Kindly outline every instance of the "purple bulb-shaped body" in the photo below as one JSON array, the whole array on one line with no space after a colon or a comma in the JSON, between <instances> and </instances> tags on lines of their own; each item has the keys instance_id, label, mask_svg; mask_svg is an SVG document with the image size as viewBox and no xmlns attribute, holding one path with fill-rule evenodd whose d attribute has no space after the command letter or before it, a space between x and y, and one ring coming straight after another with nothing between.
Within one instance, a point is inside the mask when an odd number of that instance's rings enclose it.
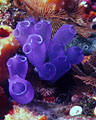
<instances>
[{"instance_id":1,"label":"purple bulb-shaped body","mask_svg":"<svg viewBox=\"0 0 96 120\"><path fill-rule=\"evenodd\" d=\"M34 25L37 23L36 19L33 17L27 17L29 18L25 18L25 22L26 20L30 22Z\"/></svg>"},{"instance_id":2,"label":"purple bulb-shaped body","mask_svg":"<svg viewBox=\"0 0 96 120\"><path fill-rule=\"evenodd\" d=\"M54 82L60 78L61 77L67 72L71 69L71 65L68 60L67 57L68 56L59 56L51 62L55 65L56 69L56 75L54 79L51 81Z\"/></svg>"},{"instance_id":3,"label":"purple bulb-shaped body","mask_svg":"<svg viewBox=\"0 0 96 120\"><path fill-rule=\"evenodd\" d=\"M42 36L37 34L33 34L29 36L27 41L24 45L23 47L23 51L28 58L31 64L37 67L40 65L44 63L46 55L46 48L45 43L42 37L40 37Z\"/></svg>"},{"instance_id":4,"label":"purple bulb-shaped body","mask_svg":"<svg viewBox=\"0 0 96 120\"><path fill-rule=\"evenodd\" d=\"M23 46L28 38L29 35L33 33L33 29L34 25L36 22L34 18L27 18L26 20L19 22L18 23L15 30L14 31L14 35L16 39L17 39L21 46Z\"/></svg>"},{"instance_id":5,"label":"purple bulb-shaped body","mask_svg":"<svg viewBox=\"0 0 96 120\"><path fill-rule=\"evenodd\" d=\"M9 79L9 91L10 95L17 103L22 104L26 104L32 101L34 97L34 90L31 84L31 83L24 79L23 79L17 75L16 74L13 78Z\"/></svg>"},{"instance_id":6,"label":"purple bulb-shaped body","mask_svg":"<svg viewBox=\"0 0 96 120\"><path fill-rule=\"evenodd\" d=\"M56 69L55 65L50 62L48 62L44 64L39 68L38 72L39 76L41 79L50 81L53 80L56 75Z\"/></svg>"},{"instance_id":7,"label":"purple bulb-shaped body","mask_svg":"<svg viewBox=\"0 0 96 120\"><path fill-rule=\"evenodd\" d=\"M47 48L49 45L50 40L51 36L51 23L49 21L45 20L41 20L36 24L34 26L34 33L37 34L41 35L46 45Z\"/></svg>"},{"instance_id":8,"label":"purple bulb-shaped body","mask_svg":"<svg viewBox=\"0 0 96 120\"><path fill-rule=\"evenodd\" d=\"M7 65L10 77L11 79L15 74L16 76L16 74L22 78L26 79L25 78L28 70L28 65L27 58L26 57L22 55L17 55L17 54L13 57L8 59L10 60L7 61Z\"/></svg>"},{"instance_id":9,"label":"purple bulb-shaped body","mask_svg":"<svg viewBox=\"0 0 96 120\"><path fill-rule=\"evenodd\" d=\"M51 41L47 51L48 51L49 62L50 61L51 61L57 57L60 56L64 56L65 52L65 48L63 44L57 43L55 41L53 42Z\"/></svg>"},{"instance_id":10,"label":"purple bulb-shaped body","mask_svg":"<svg viewBox=\"0 0 96 120\"><path fill-rule=\"evenodd\" d=\"M71 42L71 39L72 41L76 33L76 31L72 25L64 24L66 25L62 25L56 33L53 38L52 41L58 42L63 44L66 45Z\"/></svg>"},{"instance_id":11,"label":"purple bulb-shaped body","mask_svg":"<svg viewBox=\"0 0 96 120\"><path fill-rule=\"evenodd\" d=\"M67 50L67 56L69 60L70 64L78 64L83 60L84 56L83 52L79 47L75 46L72 47Z\"/></svg>"}]
</instances>

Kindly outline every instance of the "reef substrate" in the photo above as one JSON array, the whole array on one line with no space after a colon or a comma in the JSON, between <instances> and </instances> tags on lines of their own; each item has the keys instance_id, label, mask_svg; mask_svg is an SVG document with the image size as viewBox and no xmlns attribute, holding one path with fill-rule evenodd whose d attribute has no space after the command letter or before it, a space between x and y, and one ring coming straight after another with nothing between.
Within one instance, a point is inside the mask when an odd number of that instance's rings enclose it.
<instances>
[{"instance_id":1,"label":"reef substrate","mask_svg":"<svg viewBox=\"0 0 96 120\"><path fill-rule=\"evenodd\" d=\"M84 29L84 27L79 26L76 24L76 20L75 22L71 21L73 19L67 20L57 19L58 15L57 14L56 18L48 19L51 21L52 27L52 38L56 32L64 23L71 24L75 26L75 29L77 26L77 32L81 34L77 34L73 41L71 42L69 46L75 46L73 45L80 47L83 51L85 55L83 62L79 65L72 65L72 69L55 83L56 84L50 84L45 82L40 79L33 67L29 62L29 68L28 73L26 79L31 82L31 83L34 87L35 95L34 99L30 104L24 105L17 105L17 107L26 107L26 109L30 109L34 114L38 113L40 115L44 114L46 119L56 120L57 119L81 119L88 120L95 119L96 115L95 113L96 99L96 77L95 73L96 67L95 63L96 55L96 51L95 53L96 47L96 36L95 34L91 36L87 39L87 38L92 31L89 30L89 28ZM14 6L13 1L9 2L7 3L9 4L0 5L0 10L1 14L0 17L0 21L1 25L5 25L10 26L14 29L15 29L18 22L24 20L24 18L29 17L27 16L32 16L34 11L31 8L31 14L28 10L28 5L26 9L26 7L22 2L18 2L17 7L18 5L18 8ZM2 60L1 58L0 58L4 64L1 64L0 71L2 71L0 75L3 75L4 79L8 80L8 72L5 66L5 65L5 61L15 53L14 51L12 54L11 43L8 47L8 50L10 47L11 51L9 55L8 52L5 57L5 53L1 52L3 56ZM8 91L8 83L5 87L3 83L3 79L1 76L0 83L4 88L5 94L1 94L0 98L4 99L6 103L6 101L9 100L12 104L13 102L12 98L9 95L7 91ZM82 108L82 114L81 114L77 116L70 116L70 111L72 107L77 106L78 106ZM3 29L0 29L0 39L9 37L9 32L5 32L7 31ZM17 53L22 54L24 55L20 47L17 51L17 47L16 49ZM5 115L10 114L11 117L13 113L13 109L9 109L11 110ZM80 15L79 18L76 18L77 22L78 24L78 21L80 25ZM38 21L39 21L41 16L36 16ZM8 108L7 104L5 104L5 107ZM4 120L4 116L3 114L2 120ZM20 8L20 6L25 6ZM8 96L8 100L6 97L7 96ZM33 81L30 80L33 79Z\"/></svg>"}]
</instances>

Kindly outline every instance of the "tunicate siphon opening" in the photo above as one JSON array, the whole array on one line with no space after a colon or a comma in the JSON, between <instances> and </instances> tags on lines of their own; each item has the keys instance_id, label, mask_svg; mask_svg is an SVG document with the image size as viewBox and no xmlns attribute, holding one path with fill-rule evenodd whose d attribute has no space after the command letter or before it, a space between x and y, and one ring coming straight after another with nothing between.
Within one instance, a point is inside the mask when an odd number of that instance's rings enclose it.
<instances>
[{"instance_id":1,"label":"tunicate siphon opening","mask_svg":"<svg viewBox=\"0 0 96 120\"><path fill-rule=\"evenodd\" d=\"M25 84L24 84L20 82L17 82L12 84L12 89L14 94L19 95L24 94L26 92L26 88Z\"/></svg>"},{"instance_id":2,"label":"tunicate siphon opening","mask_svg":"<svg viewBox=\"0 0 96 120\"><path fill-rule=\"evenodd\" d=\"M17 55L18 59L22 62L25 62L27 59L25 56L21 55Z\"/></svg>"},{"instance_id":3,"label":"tunicate siphon opening","mask_svg":"<svg viewBox=\"0 0 96 120\"><path fill-rule=\"evenodd\" d=\"M35 34L33 34L29 36L29 39L31 39L31 43L35 43L40 44L43 42L43 39L41 35Z\"/></svg>"},{"instance_id":4,"label":"tunicate siphon opening","mask_svg":"<svg viewBox=\"0 0 96 120\"><path fill-rule=\"evenodd\" d=\"M84 50L88 50L89 47L86 43L83 47Z\"/></svg>"},{"instance_id":5,"label":"tunicate siphon opening","mask_svg":"<svg viewBox=\"0 0 96 120\"><path fill-rule=\"evenodd\" d=\"M23 52L26 54L28 54L32 51L31 46L31 44L29 42L28 44L24 44L23 48Z\"/></svg>"},{"instance_id":6,"label":"tunicate siphon opening","mask_svg":"<svg viewBox=\"0 0 96 120\"><path fill-rule=\"evenodd\" d=\"M2 28L0 28L0 37L1 39L9 36L10 34L11 33L6 30Z\"/></svg>"},{"instance_id":7,"label":"tunicate siphon opening","mask_svg":"<svg viewBox=\"0 0 96 120\"><path fill-rule=\"evenodd\" d=\"M20 27L25 27L23 28L28 27L30 26L30 22L28 21L24 21L20 22Z\"/></svg>"}]
</instances>

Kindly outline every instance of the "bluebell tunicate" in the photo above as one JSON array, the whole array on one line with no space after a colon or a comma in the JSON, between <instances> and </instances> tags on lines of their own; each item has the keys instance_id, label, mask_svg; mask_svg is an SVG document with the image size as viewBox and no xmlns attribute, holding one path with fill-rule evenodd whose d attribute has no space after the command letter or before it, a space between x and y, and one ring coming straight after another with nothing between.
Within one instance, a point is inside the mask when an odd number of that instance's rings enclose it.
<instances>
[{"instance_id":1,"label":"bluebell tunicate","mask_svg":"<svg viewBox=\"0 0 96 120\"><path fill-rule=\"evenodd\" d=\"M50 61L51 61L57 57L60 56L64 56L65 52L65 46L62 44L54 42L56 41L52 42L51 40L49 47L47 51L48 51L49 62Z\"/></svg>"},{"instance_id":2,"label":"bluebell tunicate","mask_svg":"<svg viewBox=\"0 0 96 120\"><path fill-rule=\"evenodd\" d=\"M16 74L22 78L26 79L25 78L28 70L28 65L27 58L25 56L16 54L16 55L8 59L10 60L7 61L7 65L10 77L11 79L15 74L16 76Z\"/></svg>"},{"instance_id":3,"label":"bluebell tunicate","mask_svg":"<svg viewBox=\"0 0 96 120\"><path fill-rule=\"evenodd\" d=\"M50 21L44 20L40 20L39 22L34 25L34 33L41 35L46 45L47 48L49 45L49 44L51 37L51 25Z\"/></svg>"},{"instance_id":4,"label":"bluebell tunicate","mask_svg":"<svg viewBox=\"0 0 96 120\"><path fill-rule=\"evenodd\" d=\"M28 38L27 42L25 43L23 47L23 51L28 58L31 64L35 66L39 66L39 65L43 64L46 56L46 48L45 43L41 35L35 34L31 34Z\"/></svg>"},{"instance_id":5,"label":"bluebell tunicate","mask_svg":"<svg viewBox=\"0 0 96 120\"><path fill-rule=\"evenodd\" d=\"M21 46L23 46L26 41L28 38L28 36L34 32L33 29L34 25L36 22L34 18L27 18L26 20L18 22L18 23L13 33L14 33L15 38L17 39Z\"/></svg>"},{"instance_id":6,"label":"bluebell tunicate","mask_svg":"<svg viewBox=\"0 0 96 120\"><path fill-rule=\"evenodd\" d=\"M84 56L82 49L76 46L74 46L70 48L67 50L67 56L69 60L70 64L78 64L83 60Z\"/></svg>"},{"instance_id":7,"label":"bluebell tunicate","mask_svg":"<svg viewBox=\"0 0 96 120\"><path fill-rule=\"evenodd\" d=\"M23 51L27 57L30 63L36 68L40 78L44 80L46 80L54 82L57 80L67 72L71 69L71 64L78 64L83 60L83 56L84 56L81 49L77 47L73 47L69 48L66 52L66 45L68 45L73 39L76 34L76 31L73 25L65 24L64 24L61 26L51 40L51 33L52 29L51 26L50 21L44 20L43 19L38 22L37 22L35 18L33 18L29 17L31 18L26 18L25 20L18 23L15 30L14 31L14 35L15 37L21 45L23 50Z\"/></svg>"},{"instance_id":8,"label":"bluebell tunicate","mask_svg":"<svg viewBox=\"0 0 96 120\"><path fill-rule=\"evenodd\" d=\"M17 75L13 76L15 77L9 79L9 91L10 95L17 103L22 104L26 104L32 101L34 97L34 90L31 84L31 83L24 79L23 79Z\"/></svg>"},{"instance_id":9,"label":"bluebell tunicate","mask_svg":"<svg viewBox=\"0 0 96 120\"><path fill-rule=\"evenodd\" d=\"M71 42L76 34L76 30L74 29L73 25L63 24L65 25L62 25L53 37L52 41L54 41L58 43L58 42L63 44L66 45Z\"/></svg>"},{"instance_id":10,"label":"bluebell tunicate","mask_svg":"<svg viewBox=\"0 0 96 120\"><path fill-rule=\"evenodd\" d=\"M41 66L38 71L39 77L43 79L43 80L47 80L50 81L54 79L56 75L56 69L55 65L50 62L47 62Z\"/></svg>"},{"instance_id":11,"label":"bluebell tunicate","mask_svg":"<svg viewBox=\"0 0 96 120\"><path fill-rule=\"evenodd\" d=\"M70 64L68 59L67 56L59 56L53 60L52 63L55 65L56 69L56 75L54 79L53 78L53 82L54 82L60 78L61 77L67 72L71 69L71 64Z\"/></svg>"}]
</instances>

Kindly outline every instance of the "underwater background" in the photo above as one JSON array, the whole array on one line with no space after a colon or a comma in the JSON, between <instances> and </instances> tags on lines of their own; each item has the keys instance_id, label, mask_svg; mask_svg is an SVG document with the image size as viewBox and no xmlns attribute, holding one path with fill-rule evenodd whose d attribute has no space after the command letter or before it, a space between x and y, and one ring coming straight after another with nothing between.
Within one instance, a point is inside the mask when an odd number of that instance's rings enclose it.
<instances>
[{"instance_id":1,"label":"underwater background","mask_svg":"<svg viewBox=\"0 0 96 120\"><path fill-rule=\"evenodd\" d=\"M96 1L94 0L0 0L0 120L70 120L96 120Z\"/></svg>"}]
</instances>

